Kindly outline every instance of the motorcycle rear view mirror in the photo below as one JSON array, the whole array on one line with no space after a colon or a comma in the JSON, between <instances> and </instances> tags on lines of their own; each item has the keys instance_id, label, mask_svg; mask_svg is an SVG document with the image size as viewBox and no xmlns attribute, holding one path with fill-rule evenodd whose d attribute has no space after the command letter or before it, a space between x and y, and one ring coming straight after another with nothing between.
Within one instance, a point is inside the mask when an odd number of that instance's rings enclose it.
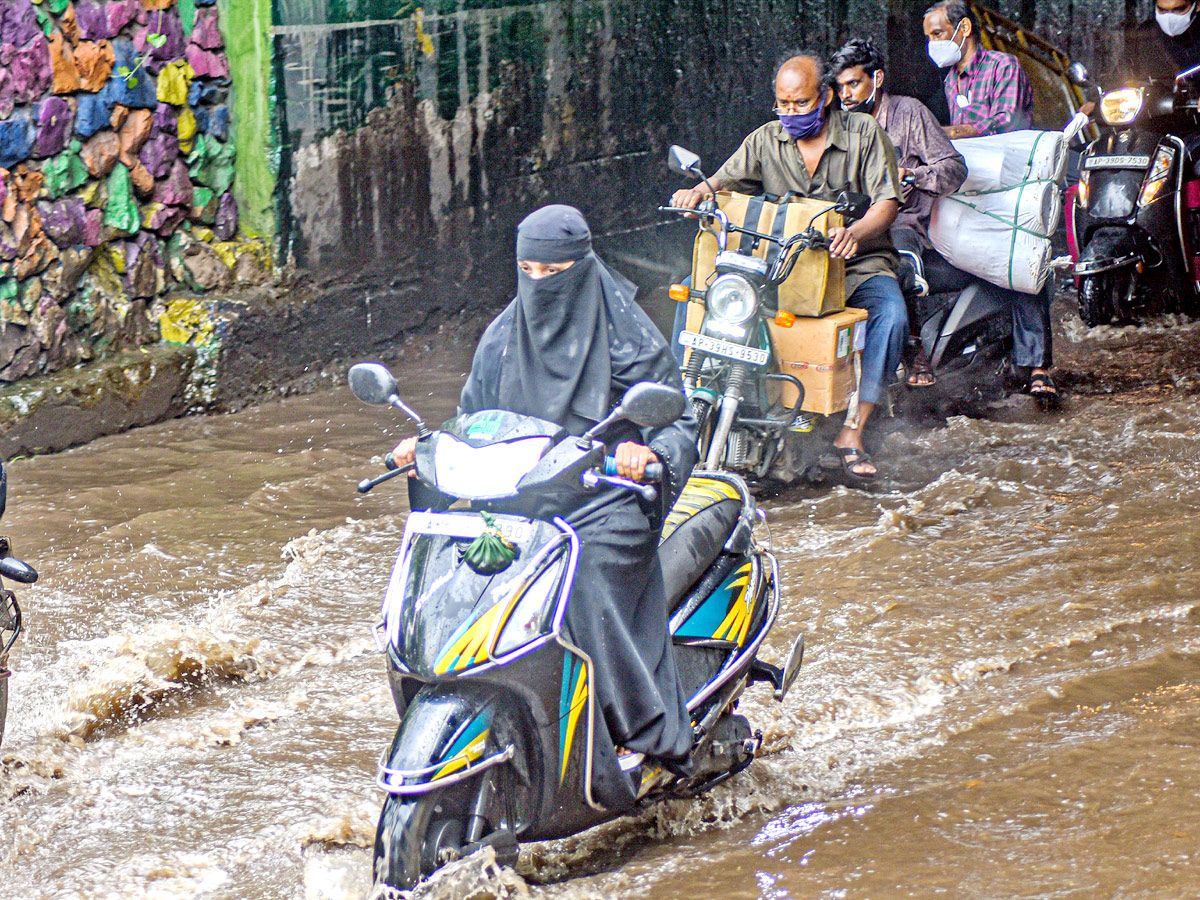
<instances>
[{"instance_id":1,"label":"motorcycle rear view mirror","mask_svg":"<svg viewBox=\"0 0 1200 900\"><path fill-rule=\"evenodd\" d=\"M358 363L351 367L348 374L349 386L356 397L365 403L373 405L389 405L405 413L416 425L421 436L428 434L428 429L419 415L400 400L396 379L386 367L378 363Z\"/></svg>"},{"instance_id":2,"label":"motorcycle rear view mirror","mask_svg":"<svg viewBox=\"0 0 1200 900\"><path fill-rule=\"evenodd\" d=\"M672 145L668 152L668 166L671 171L684 175L691 174L704 178L699 168L701 160L697 154L678 145Z\"/></svg>"},{"instance_id":3,"label":"motorcycle rear view mirror","mask_svg":"<svg viewBox=\"0 0 1200 900\"><path fill-rule=\"evenodd\" d=\"M656 382L640 382L630 387L623 397L618 410L622 416L640 426L658 428L665 427L674 422L683 415L686 401L680 390Z\"/></svg>"},{"instance_id":4,"label":"motorcycle rear view mirror","mask_svg":"<svg viewBox=\"0 0 1200 900\"><path fill-rule=\"evenodd\" d=\"M870 197L864 194L853 192L843 192L838 195L834 210L842 215L845 220L860 220L866 213L871 205Z\"/></svg>"},{"instance_id":5,"label":"motorcycle rear view mirror","mask_svg":"<svg viewBox=\"0 0 1200 900\"><path fill-rule=\"evenodd\" d=\"M356 397L365 403L373 405L389 404L398 393L398 386L394 377L386 367L377 363L358 363L351 367L348 374L349 386Z\"/></svg>"},{"instance_id":6,"label":"motorcycle rear view mirror","mask_svg":"<svg viewBox=\"0 0 1200 900\"><path fill-rule=\"evenodd\" d=\"M1079 62L1073 62L1068 67L1066 73L1068 78L1072 84L1080 87L1084 87L1090 85L1090 75L1086 66Z\"/></svg>"}]
</instances>

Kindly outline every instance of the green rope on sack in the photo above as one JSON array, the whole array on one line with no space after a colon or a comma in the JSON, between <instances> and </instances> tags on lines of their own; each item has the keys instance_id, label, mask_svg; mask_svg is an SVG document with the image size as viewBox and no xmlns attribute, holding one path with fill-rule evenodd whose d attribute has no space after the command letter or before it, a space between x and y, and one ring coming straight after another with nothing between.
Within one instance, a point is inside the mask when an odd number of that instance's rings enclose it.
<instances>
[{"instance_id":1,"label":"green rope on sack","mask_svg":"<svg viewBox=\"0 0 1200 900\"><path fill-rule=\"evenodd\" d=\"M463 552L462 557L469 567L479 574L490 575L505 570L519 555L519 549L501 533L496 526L494 517L488 513L481 510L480 514L486 524L483 532L468 545Z\"/></svg>"}]
</instances>

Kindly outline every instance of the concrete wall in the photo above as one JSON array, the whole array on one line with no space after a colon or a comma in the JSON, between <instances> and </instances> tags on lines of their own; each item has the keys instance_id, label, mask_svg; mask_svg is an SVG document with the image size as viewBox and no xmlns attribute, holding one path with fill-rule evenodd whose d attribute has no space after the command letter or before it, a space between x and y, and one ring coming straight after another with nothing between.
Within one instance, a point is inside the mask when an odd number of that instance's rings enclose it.
<instances>
[{"instance_id":1,"label":"concrete wall","mask_svg":"<svg viewBox=\"0 0 1200 900\"><path fill-rule=\"evenodd\" d=\"M670 143L682 143L701 153L711 171L746 133L770 117L772 67L780 51L802 45L825 51L851 35L872 35L891 52L890 85L919 97L939 97L941 76L928 60L919 23L929 0L478 0L436 0L422 4L392 0L274 0L271 29L275 136L279 143L276 235L282 255L354 301L454 309L473 302L494 305L506 297L513 283L510 251L515 223L533 207L556 200L583 208L609 257L623 257L627 273L647 284L686 268L687 230L666 222L652 209L682 182L665 171L663 159ZM1096 51L1095 23L1119 25L1128 13L1125 0L1070 0L1045 3L1001 0L1000 7L1076 51Z\"/></svg>"}]
</instances>

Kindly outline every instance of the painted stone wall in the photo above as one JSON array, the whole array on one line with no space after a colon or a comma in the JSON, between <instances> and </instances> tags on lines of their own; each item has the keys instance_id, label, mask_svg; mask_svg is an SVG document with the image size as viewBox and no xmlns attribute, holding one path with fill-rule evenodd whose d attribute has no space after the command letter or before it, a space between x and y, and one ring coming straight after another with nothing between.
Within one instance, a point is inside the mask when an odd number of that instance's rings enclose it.
<instances>
[{"instance_id":1,"label":"painted stone wall","mask_svg":"<svg viewBox=\"0 0 1200 900\"><path fill-rule=\"evenodd\" d=\"M86 361L105 351L157 340L157 303L171 289L207 290L235 282L232 265L240 265L243 281L265 278L266 245L247 255L238 241L238 208L230 189L234 175L229 71L215 0L0 0L0 381L9 381Z\"/></svg>"}]
</instances>

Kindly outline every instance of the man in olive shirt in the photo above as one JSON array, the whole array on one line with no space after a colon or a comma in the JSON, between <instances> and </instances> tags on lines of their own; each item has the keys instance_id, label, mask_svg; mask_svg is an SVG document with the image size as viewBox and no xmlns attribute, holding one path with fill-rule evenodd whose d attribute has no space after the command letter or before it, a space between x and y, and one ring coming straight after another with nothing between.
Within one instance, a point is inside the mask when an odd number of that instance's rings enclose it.
<instances>
[{"instance_id":1,"label":"man in olive shirt","mask_svg":"<svg viewBox=\"0 0 1200 900\"><path fill-rule=\"evenodd\" d=\"M847 305L868 310L858 423L853 427L846 423L833 443L851 480L869 481L878 471L865 450L862 437L864 427L898 367L908 327L906 306L896 278L897 257L887 232L902 202L894 149L886 135L871 116L832 108L833 88L823 59L815 54L799 54L782 63L775 78L777 121L770 122L752 133L709 181L713 188L782 196L791 190L805 197L833 202L844 190L868 195L872 205L860 220L829 230L831 255L846 259ZM703 184L675 192L671 202L675 207L696 208L709 188Z\"/></svg>"}]
</instances>

